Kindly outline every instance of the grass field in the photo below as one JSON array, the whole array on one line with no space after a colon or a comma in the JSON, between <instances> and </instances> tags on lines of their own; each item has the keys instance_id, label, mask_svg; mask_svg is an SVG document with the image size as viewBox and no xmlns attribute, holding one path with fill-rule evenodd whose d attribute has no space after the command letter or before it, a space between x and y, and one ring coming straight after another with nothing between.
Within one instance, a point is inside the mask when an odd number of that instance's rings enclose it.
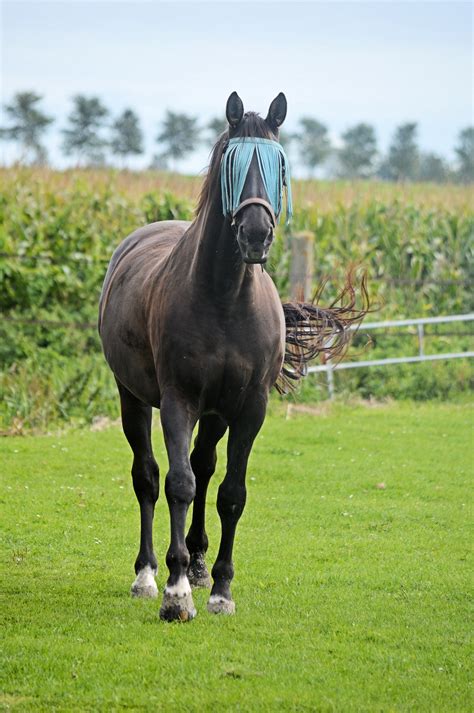
<instances>
[{"instance_id":1,"label":"grass field","mask_svg":"<svg viewBox=\"0 0 474 713\"><path fill-rule=\"evenodd\" d=\"M138 512L129 477L130 453L119 427L97 432L83 430L57 435L2 439L2 521L5 540L2 552L3 587L1 609L3 644L0 709L23 711L235 711L469 711L468 633L469 595L468 483L472 461L469 406L392 404L380 407L340 406L312 413L293 413L289 420L276 404L256 443L249 470L247 507L236 534L234 593L237 609L235 618L214 618L205 610L206 592L195 594L199 617L188 625L160 623L157 601L134 601L128 595L138 543ZM161 496L157 510L155 543L160 566L159 587L164 588L168 522L166 500ZM217 550L218 523L214 507L209 507L210 562ZM167 465L159 429L155 433L156 452L164 473ZM214 504L223 458L208 498Z\"/></svg>"}]
</instances>

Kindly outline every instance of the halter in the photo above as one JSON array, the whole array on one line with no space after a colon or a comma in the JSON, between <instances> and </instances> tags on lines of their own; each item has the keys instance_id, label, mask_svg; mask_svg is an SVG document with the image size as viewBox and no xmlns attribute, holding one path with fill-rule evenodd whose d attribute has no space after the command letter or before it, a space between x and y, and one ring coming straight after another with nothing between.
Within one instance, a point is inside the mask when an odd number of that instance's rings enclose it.
<instances>
[{"instance_id":1,"label":"halter","mask_svg":"<svg viewBox=\"0 0 474 713\"><path fill-rule=\"evenodd\" d=\"M225 216L231 216L233 224L236 216L241 209L250 204L256 204L263 205L269 213L274 227L276 226L282 207L283 188L286 187L286 218L288 223L292 215L292 201L289 162L281 144L274 140L251 137L231 138L222 159L221 168L221 187L223 210ZM269 201L256 197L240 200L251 163L255 153L264 185Z\"/></svg>"}]
</instances>

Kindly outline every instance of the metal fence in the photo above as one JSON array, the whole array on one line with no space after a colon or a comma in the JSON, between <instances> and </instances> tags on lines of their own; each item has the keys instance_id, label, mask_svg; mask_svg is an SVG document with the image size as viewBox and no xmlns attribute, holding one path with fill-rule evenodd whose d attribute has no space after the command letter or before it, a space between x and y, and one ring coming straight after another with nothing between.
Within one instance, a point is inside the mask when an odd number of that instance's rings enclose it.
<instances>
[{"instance_id":1,"label":"metal fence","mask_svg":"<svg viewBox=\"0 0 474 713\"><path fill-rule=\"evenodd\" d=\"M335 364L328 360L325 364L308 367L308 373L326 372L327 378L329 397L333 399L335 394L334 375L334 369L342 370L347 369L410 363L416 363L439 360L446 360L458 358L474 358L474 351L434 354L425 354L424 341L425 334L424 325L433 324L474 321L474 313L468 314L412 319L364 323L363 331L386 328L416 326L417 328L419 352L418 356L411 356L348 362L342 362Z\"/></svg>"}]
</instances>

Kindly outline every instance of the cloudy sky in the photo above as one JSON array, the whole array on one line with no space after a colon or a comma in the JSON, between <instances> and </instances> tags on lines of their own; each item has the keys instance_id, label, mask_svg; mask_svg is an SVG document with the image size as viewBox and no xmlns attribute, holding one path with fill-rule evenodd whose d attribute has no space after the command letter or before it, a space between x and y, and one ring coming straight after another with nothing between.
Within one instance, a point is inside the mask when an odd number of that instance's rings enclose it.
<instances>
[{"instance_id":1,"label":"cloudy sky","mask_svg":"<svg viewBox=\"0 0 474 713\"><path fill-rule=\"evenodd\" d=\"M1 4L1 99L4 104L15 92L32 89L44 96L44 109L58 118L49 133L48 146L53 161L61 165L59 129L65 126L71 96L80 93L99 95L114 116L129 106L139 114L146 136L147 155L140 163L147 164L154 150L153 143L166 108L198 115L201 124L224 112L226 98L235 88L248 108L265 113L272 98L282 89L289 101L287 128L295 131L299 116L311 115L328 124L334 139L350 125L364 120L375 125L380 147L386 149L395 126L403 121L418 121L421 148L450 156L459 130L472 123L473 50L472 41L472 5L468 2L416 2L412 1L342 2L164 2L148 0L59 2L4 0ZM208 150L204 148L182 166L193 172L206 167ZM4 158L11 158L11 149L2 148Z\"/></svg>"}]
</instances>

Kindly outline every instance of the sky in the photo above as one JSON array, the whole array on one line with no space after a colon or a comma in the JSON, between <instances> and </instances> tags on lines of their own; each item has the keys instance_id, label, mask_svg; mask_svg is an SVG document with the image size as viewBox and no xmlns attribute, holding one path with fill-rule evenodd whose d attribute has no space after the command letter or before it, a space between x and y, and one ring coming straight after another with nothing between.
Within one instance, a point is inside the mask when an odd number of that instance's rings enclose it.
<instances>
[{"instance_id":1,"label":"sky","mask_svg":"<svg viewBox=\"0 0 474 713\"><path fill-rule=\"evenodd\" d=\"M139 114L146 137L146 156L134 162L136 167L148 164L157 147L154 143L166 108L198 116L201 125L224 113L227 96L236 89L247 108L266 115L270 101L282 90L287 96L289 109L285 129L295 132L300 116L313 116L328 125L334 142L350 126L363 121L374 125L381 150L386 150L396 125L408 121L419 121L419 143L423 150L437 152L451 159L459 130L473 123L473 6L470 2L443 1L311 2L184 2L92 0L52 2L2 0L0 22L1 58L0 72L2 105L9 101L15 92L33 90L44 96L43 109L56 117L46 142L53 164L64 165L59 148L61 140L60 129L65 127L74 94L99 95L114 117L129 106ZM196 172L206 168L209 148L205 147L180 165L183 171ZM1 146L4 161L16 156L12 147Z\"/></svg>"}]
</instances>

